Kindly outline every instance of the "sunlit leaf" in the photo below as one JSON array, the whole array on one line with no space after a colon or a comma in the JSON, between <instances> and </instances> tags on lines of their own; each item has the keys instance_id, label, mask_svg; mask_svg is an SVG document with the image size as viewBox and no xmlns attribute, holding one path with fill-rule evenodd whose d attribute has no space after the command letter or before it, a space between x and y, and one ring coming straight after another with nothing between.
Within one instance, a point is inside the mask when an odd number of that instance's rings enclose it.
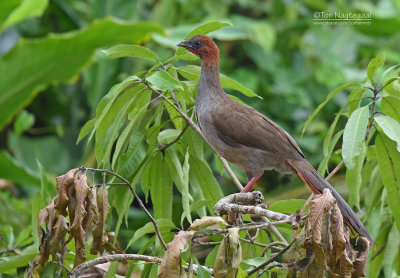
<instances>
[{"instance_id":1,"label":"sunlit leaf","mask_svg":"<svg viewBox=\"0 0 400 278\"><path fill-rule=\"evenodd\" d=\"M349 190L350 196L349 195L348 203L350 207L355 206L359 209L360 207L360 193L362 181L362 175L361 175L364 159L365 161L366 149L365 144L362 144L361 150L360 154L355 157L355 163L353 168L351 169L347 169L346 174L346 183Z\"/></svg>"},{"instance_id":2,"label":"sunlit leaf","mask_svg":"<svg viewBox=\"0 0 400 278\"><path fill-rule=\"evenodd\" d=\"M369 111L369 106L363 106L354 111L351 115L346 124L343 135L342 154L345 164L348 169L352 169L355 164L354 158L361 153L362 143L366 133L368 123Z\"/></svg>"},{"instance_id":3,"label":"sunlit leaf","mask_svg":"<svg viewBox=\"0 0 400 278\"><path fill-rule=\"evenodd\" d=\"M375 75L378 69L379 68L384 64L385 60L385 54L383 53L381 53L379 54L369 62L367 70L367 75L369 80L373 83L374 83Z\"/></svg>"},{"instance_id":4,"label":"sunlit leaf","mask_svg":"<svg viewBox=\"0 0 400 278\"><path fill-rule=\"evenodd\" d=\"M102 51L109 57L112 58L127 57L125 56L144 58L149 59L154 61L158 61L159 60L157 55L151 50L145 47L137 45L123 44L119 44Z\"/></svg>"},{"instance_id":5,"label":"sunlit leaf","mask_svg":"<svg viewBox=\"0 0 400 278\"><path fill-rule=\"evenodd\" d=\"M36 17L42 15L48 5L49 0L24 0L13 10L12 10L6 19L0 26L0 32L9 27L19 22L29 18ZM3 7L0 6L0 8L5 8ZM9 1L4 1L3 3Z\"/></svg>"},{"instance_id":6,"label":"sunlit leaf","mask_svg":"<svg viewBox=\"0 0 400 278\"><path fill-rule=\"evenodd\" d=\"M145 78L147 79L146 80L159 89L163 90L167 90L176 88L183 89L183 88L179 80L175 79L172 75L167 72L163 70L160 70Z\"/></svg>"},{"instance_id":7,"label":"sunlit leaf","mask_svg":"<svg viewBox=\"0 0 400 278\"><path fill-rule=\"evenodd\" d=\"M398 122L400 122L400 97L392 96L386 96L382 98L381 103L381 107L383 112L388 116L394 119Z\"/></svg>"},{"instance_id":8,"label":"sunlit leaf","mask_svg":"<svg viewBox=\"0 0 400 278\"><path fill-rule=\"evenodd\" d=\"M374 119L377 124L381 127L383 131L389 138L397 143L397 151L400 152L400 123L390 117L383 115L378 115L375 115Z\"/></svg>"}]
</instances>

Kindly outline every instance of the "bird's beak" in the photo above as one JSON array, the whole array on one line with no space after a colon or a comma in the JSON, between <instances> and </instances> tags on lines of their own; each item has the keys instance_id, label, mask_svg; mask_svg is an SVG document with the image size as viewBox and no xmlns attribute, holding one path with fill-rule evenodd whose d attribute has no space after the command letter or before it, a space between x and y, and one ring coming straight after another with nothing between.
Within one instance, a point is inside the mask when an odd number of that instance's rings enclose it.
<instances>
[{"instance_id":1,"label":"bird's beak","mask_svg":"<svg viewBox=\"0 0 400 278\"><path fill-rule=\"evenodd\" d=\"M189 40L185 40L180 42L177 44L178 47L191 48L191 44Z\"/></svg>"}]
</instances>

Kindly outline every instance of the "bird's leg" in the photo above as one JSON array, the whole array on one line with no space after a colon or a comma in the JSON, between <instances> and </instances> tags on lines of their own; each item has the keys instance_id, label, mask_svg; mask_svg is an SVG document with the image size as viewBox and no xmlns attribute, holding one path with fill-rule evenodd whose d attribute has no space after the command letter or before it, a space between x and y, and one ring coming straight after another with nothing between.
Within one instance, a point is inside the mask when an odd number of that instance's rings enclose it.
<instances>
[{"instance_id":1,"label":"bird's leg","mask_svg":"<svg viewBox=\"0 0 400 278\"><path fill-rule=\"evenodd\" d=\"M248 183L241 191L241 193L247 192L251 192L254 185L261 177L263 175L261 175L257 177L252 177Z\"/></svg>"}]
</instances>

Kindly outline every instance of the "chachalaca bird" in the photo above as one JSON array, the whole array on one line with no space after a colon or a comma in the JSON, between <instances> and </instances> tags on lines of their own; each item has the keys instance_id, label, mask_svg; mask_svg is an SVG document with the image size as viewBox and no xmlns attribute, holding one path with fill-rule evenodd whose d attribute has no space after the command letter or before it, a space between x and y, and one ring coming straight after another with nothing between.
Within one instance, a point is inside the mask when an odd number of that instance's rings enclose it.
<instances>
[{"instance_id":1,"label":"chachalaca bird","mask_svg":"<svg viewBox=\"0 0 400 278\"><path fill-rule=\"evenodd\" d=\"M298 145L290 135L270 119L249 106L234 100L225 93L221 85L219 74L219 49L212 39L204 35L197 35L183 41L177 45L185 48L201 58L201 74L195 104L195 111L198 124L207 141L221 156L245 170L249 182L241 192L249 192L266 169L274 169L283 173L295 173L306 183L313 193L320 194L326 187L330 190L340 209L346 223L350 226L360 235L367 238L373 247L373 240L359 218L346 202L328 182L308 163Z\"/></svg>"}]
</instances>

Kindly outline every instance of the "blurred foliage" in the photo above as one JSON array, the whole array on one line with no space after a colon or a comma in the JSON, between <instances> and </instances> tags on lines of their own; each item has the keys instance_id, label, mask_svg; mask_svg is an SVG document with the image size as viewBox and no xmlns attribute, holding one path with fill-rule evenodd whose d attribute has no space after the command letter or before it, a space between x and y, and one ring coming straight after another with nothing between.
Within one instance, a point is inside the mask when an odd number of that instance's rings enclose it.
<instances>
[{"instance_id":1,"label":"blurred foliage","mask_svg":"<svg viewBox=\"0 0 400 278\"><path fill-rule=\"evenodd\" d=\"M151 0L84 0L8 0L0 2L0 124L1 128L0 141L0 234L1 250L10 250L0 255L0 271L14 275L24 273L26 265L38 254L37 213L55 196L55 177L81 165L118 168L118 173L128 178L135 176L134 167L148 155L148 145L136 144L151 132L156 134L153 144L171 142L184 127L183 121L167 122L158 135L157 124L165 121L165 115L157 120L154 116L161 105L154 105L145 123L151 128L140 127L124 146L130 146L126 153L120 152L115 160L100 159L103 155L110 156L116 148L107 133L91 135L99 142L99 136L111 143L107 146L90 140L75 144L81 129L89 135L95 122L87 122L98 116L106 93L129 81L132 74L140 76L157 62L153 59L165 61L175 55L175 45L199 25L218 21L231 24L223 28L205 29L219 44L221 56L221 72L236 82L227 91L271 118L291 134L299 144L309 161L322 172L333 168L342 160L341 139L349 130L361 135L361 131L347 125L354 114L368 117L367 110L357 110L370 104L369 100L355 101L362 96L373 97L371 90L355 87L338 90L308 126L302 138L301 132L310 114L335 88L351 82L372 84L382 88L374 79L382 79L383 71L400 62L400 4L399 0L361 1L283 1L229 0L225 1ZM394 141L398 141L399 132L384 129L392 121L378 114L372 134L361 150L349 155L355 160L344 157L347 168L354 163L356 171L340 171L332 182L335 187L348 181L350 204L363 209L363 217L377 245L370 258L368 277L391 277L399 274L399 234L395 224L399 227L396 192L390 190L398 179L399 165L395 163L390 172L388 161L399 161ZM190 183L190 193L200 197L205 191L202 185L216 186L213 198L220 196L217 180L225 194L234 192L234 186L209 148L204 146L190 127L181 138L185 145L196 146L196 155L205 160L192 158L189 174L185 166L186 149L179 149L179 156L167 148L164 158L159 154L149 158L149 166L141 174L143 179L137 189L148 201L147 206L152 207L153 194L161 199L167 194L175 194L166 212L155 204L154 213L167 219L162 231L169 242L171 227L188 226L191 217L204 216L212 204L198 198L188 199L186 181ZM150 227L146 232L138 228L149 227L147 217L132 201L127 189L114 187L109 190L112 209L106 227L116 231L121 246L131 245L129 251L141 253L151 249L155 238L142 236L153 232ZM267 200L303 198L309 194L299 180L268 171L258 183L267 193ZM314 24L314 11L372 12L371 25L324 26ZM393 81L385 89L383 99L378 101L378 108L394 120L400 121L399 81ZM172 61L186 79L197 73L190 71L198 61ZM116 43L135 44L148 47L139 54L138 46L112 50L127 58L110 59L107 55ZM369 61L380 53L385 53L385 65L366 71ZM166 81L161 70L146 79L161 90ZM171 184L167 192L151 192L153 182ZM182 87L194 94L194 82L182 81ZM257 93L262 99L242 95L246 89ZM244 174L234 166L235 174L244 182ZM179 84L169 80L168 86L179 90ZM337 188L345 197L348 191L344 185ZM151 276L152 270L146 265L143 272ZM186 95L182 101L193 101L193 95ZM149 96L136 100L145 105ZM114 113L117 118L121 106L116 106ZM171 175L153 175L160 170ZM398 74L395 68L387 79ZM116 118L109 118L110 127ZM157 85L156 77L164 81ZM350 98L354 102L346 106ZM178 189L173 188L171 178ZM179 165L175 170L170 165Z\"/></svg>"}]
</instances>

